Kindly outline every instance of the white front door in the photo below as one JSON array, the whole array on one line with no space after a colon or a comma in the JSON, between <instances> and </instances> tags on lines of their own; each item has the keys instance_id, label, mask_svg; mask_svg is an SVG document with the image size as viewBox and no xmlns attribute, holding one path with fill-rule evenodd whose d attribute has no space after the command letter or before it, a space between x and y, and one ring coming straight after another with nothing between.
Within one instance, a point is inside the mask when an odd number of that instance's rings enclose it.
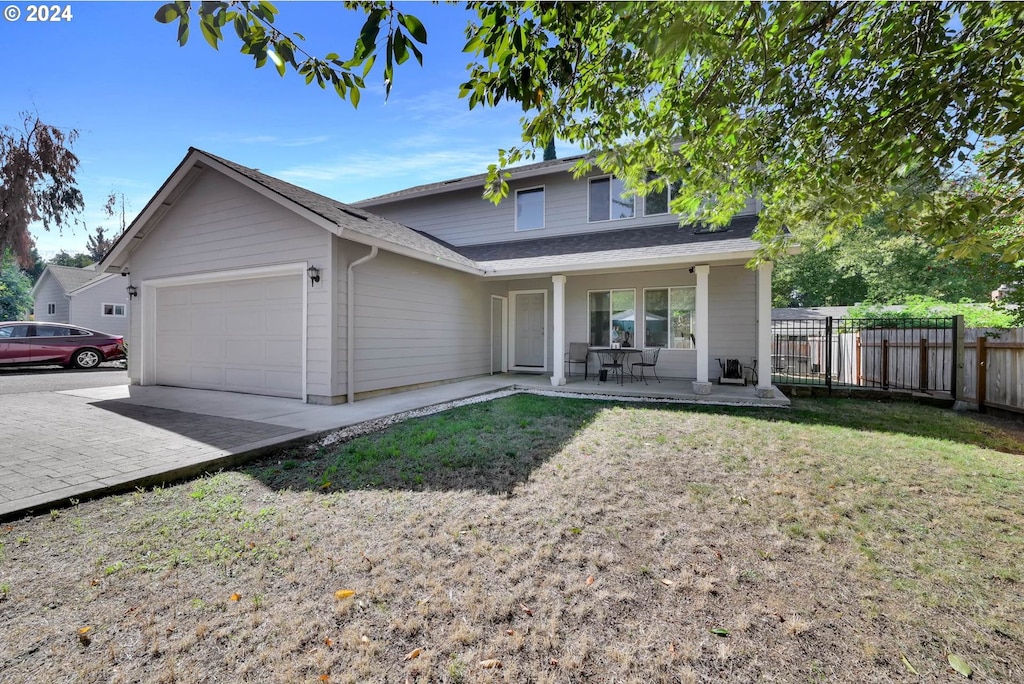
<instances>
[{"instance_id":1,"label":"white front door","mask_svg":"<svg viewBox=\"0 0 1024 684\"><path fill-rule=\"evenodd\" d=\"M513 364L516 369L545 370L546 353L546 292L541 291L512 293L514 308Z\"/></svg>"}]
</instances>

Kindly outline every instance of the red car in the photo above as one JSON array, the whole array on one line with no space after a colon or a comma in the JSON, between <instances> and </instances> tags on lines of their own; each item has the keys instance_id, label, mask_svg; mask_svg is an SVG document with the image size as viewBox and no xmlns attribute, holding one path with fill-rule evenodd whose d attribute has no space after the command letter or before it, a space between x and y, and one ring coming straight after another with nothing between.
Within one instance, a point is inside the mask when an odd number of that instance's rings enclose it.
<instances>
[{"instance_id":1,"label":"red car","mask_svg":"<svg viewBox=\"0 0 1024 684\"><path fill-rule=\"evenodd\" d=\"M72 325L16 321L12 322L0 322L0 366L58 364L85 369L95 368L102 362L126 357L123 337L104 333Z\"/></svg>"}]
</instances>

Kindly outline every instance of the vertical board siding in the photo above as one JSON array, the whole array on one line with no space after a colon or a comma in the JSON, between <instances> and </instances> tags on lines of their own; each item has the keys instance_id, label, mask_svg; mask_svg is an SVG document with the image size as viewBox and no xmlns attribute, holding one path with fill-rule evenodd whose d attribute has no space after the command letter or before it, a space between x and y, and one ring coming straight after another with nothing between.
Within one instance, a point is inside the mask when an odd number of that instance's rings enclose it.
<instances>
[{"instance_id":1,"label":"vertical board siding","mask_svg":"<svg viewBox=\"0 0 1024 684\"><path fill-rule=\"evenodd\" d=\"M635 218L593 222L588 222L588 178L605 175L597 172L576 181L567 170L546 176L517 180L510 183L509 197L496 206L482 197L482 187L449 192L445 194L403 200L367 207L368 211L431 234L455 246L511 241L678 223L678 216L673 213L643 217L643 200L635 199ZM545 186L545 223L542 229L515 231L515 193L517 189L533 188ZM758 203L752 198L740 215L757 214Z\"/></svg>"},{"instance_id":2,"label":"vertical board siding","mask_svg":"<svg viewBox=\"0 0 1024 684\"><path fill-rule=\"evenodd\" d=\"M307 303L313 319L307 328L307 393L311 395L329 395L332 389L330 364L319 351L331 343L330 319L323 315L324 306L330 299L327 287L334 275L330 267L328 235L324 229L216 171L206 170L175 202L132 254L129 265L131 282L137 285L145 280L187 274L213 274L238 269L306 261L316 264L321 270L321 283L311 287L306 279ZM132 303L129 372L132 382L140 381L141 306L146 305L137 298Z\"/></svg>"}]
</instances>

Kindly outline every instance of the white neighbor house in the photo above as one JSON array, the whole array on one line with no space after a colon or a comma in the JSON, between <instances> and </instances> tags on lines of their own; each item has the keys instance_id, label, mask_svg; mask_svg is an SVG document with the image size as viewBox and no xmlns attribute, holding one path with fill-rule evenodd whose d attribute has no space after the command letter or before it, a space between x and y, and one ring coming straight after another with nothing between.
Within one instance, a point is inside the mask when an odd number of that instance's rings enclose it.
<instances>
[{"instance_id":1,"label":"white neighbor house","mask_svg":"<svg viewBox=\"0 0 1024 684\"><path fill-rule=\"evenodd\" d=\"M34 304L34 320L41 322L66 323L125 337L129 331L129 298L126 291L127 280L114 274L97 271L93 267L79 268L48 264L31 291Z\"/></svg>"},{"instance_id":2,"label":"white neighbor house","mask_svg":"<svg viewBox=\"0 0 1024 684\"><path fill-rule=\"evenodd\" d=\"M758 359L761 368L769 368L771 324L771 264L752 270L744 267L758 246L750 235L758 220L754 201L724 230L712 232L678 224L677 216L667 213L667 195L623 199L619 181L601 173L575 181L569 171L573 158L514 168L509 198L497 206L481 198L482 176L421 186L347 205L193 148L103 260L100 270L127 274L140 295L131 300L130 371L132 382L275 395L328 404L501 371L544 373L554 385L566 384L563 357L571 341L604 346L618 333L629 332L633 345L662 347L659 376L694 379L695 389L706 393L720 372L715 358ZM757 394L770 396L770 373L760 373Z\"/></svg>"}]
</instances>

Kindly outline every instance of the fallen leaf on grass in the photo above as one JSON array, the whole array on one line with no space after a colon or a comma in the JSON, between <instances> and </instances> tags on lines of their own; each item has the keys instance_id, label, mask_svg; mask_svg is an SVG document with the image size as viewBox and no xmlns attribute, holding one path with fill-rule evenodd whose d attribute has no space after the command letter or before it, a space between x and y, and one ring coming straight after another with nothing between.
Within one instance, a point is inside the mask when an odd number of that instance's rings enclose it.
<instances>
[{"instance_id":1,"label":"fallen leaf on grass","mask_svg":"<svg viewBox=\"0 0 1024 684\"><path fill-rule=\"evenodd\" d=\"M668 579L662 579L660 580L663 585L668 586L673 586L674 582Z\"/></svg>"},{"instance_id":2,"label":"fallen leaf on grass","mask_svg":"<svg viewBox=\"0 0 1024 684\"><path fill-rule=\"evenodd\" d=\"M326 646L330 647L334 644L333 640L329 637L325 637L324 641Z\"/></svg>"},{"instance_id":3,"label":"fallen leaf on grass","mask_svg":"<svg viewBox=\"0 0 1024 684\"><path fill-rule=\"evenodd\" d=\"M551 658L549 662L551 666L558 666L559 662L557 658Z\"/></svg>"},{"instance_id":4,"label":"fallen leaf on grass","mask_svg":"<svg viewBox=\"0 0 1024 684\"><path fill-rule=\"evenodd\" d=\"M487 659L482 661L478 664L483 668L488 669L498 668L502 666L501 660L493 659Z\"/></svg>"},{"instance_id":5,"label":"fallen leaf on grass","mask_svg":"<svg viewBox=\"0 0 1024 684\"><path fill-rule=\"evenodd\" d=\"M509 636L513 636L515 633L513 629L508 629L507 631L506 629L506 634Z\"/></svg>"},{"instance_id":6,"label":"fallen leaf on grass","mask_svg":"<svg viewBox=\"0 0 1024 684\"><path fill-rule=\"evenodd\" d=\"M531 616L533 615L533 611L529 607L522 603L520 605L521 610L528 615Z\"/></svg>"},{"instance_id":7,"label":"fallen leaf on grass","mask_svg":"<svg viewBox=\"0 0 1024 684\"><path fill-rule=\"evenodd\" d=\"M320 681L326 683L324 684L329 684L329 676L326 674L324 674L319 677Z\"/></svg>"},{"instance_id":8,"label":"fallen leaf on grass","mask_svg":"<svg viewBox=\"0 0 1024 684\"><path fill-rule=\"evenodd\" d=\"M947 660L952 668L966 678L971 678L973 671L964 659L957 655L950 652L947 656Z\"/></svg>"},{"instance_id":9,"label":"fallen leaf on grass","mask_svg":"<svg viewBox=\"0 0 1024 684\"><path fill-rule=\"evenodd\" d=\"M336 599L341 600L354 596L356 592L354 590L346 589L342 589L335 592L334 595Z\"/></svg>"},{"instance_id":10,"label":"fallen leaf on grass","mask_svg":"<svg viewBox=\"0 0 1024 684\"><path fill-rule=\"evenodd\" d=\"M901 652L900 654L901 662L911 674L916 675L920 675L917 671L909 661L905 655Z\"/></svg>"},{"instance_id":11,"label":"fallen leaf on grass","mask_svg":"<svg viewBox=\"0 0 1024 684\"><path fill-rule=\"evenodd\" d=\"M714 635L724 637L728 637L730 633L728 629L722 628L714 628L709 631Z\"/></svg>"},{"instance_id":12,"label":"fallen leaf on grass","mask_svg":"<svg viewBox=\"0 0 1024 684\"><path fill-rule=\"evenodd\" d=\"M370 642L370 640L368 636L364 635L362 635L360 641L365 644L371 643Z\"/></svg>"},{"instance_id":13,"label":"fallen leaf on grass","mask_svg":"<svg viewBox=\"0 0 1024 684\"><path fill-rule=\"evenodd\" d=\"M423 650L422 648L417 648L404 656L404 660L408 661L416 658L420 656Z\"/></svg>"},{"instance_id":14,"label":"fallen leaf on grass","mask_svg":"<svg viewBox=\"0 0 1024 684\"><path fill-rule=\"evenodd\" d=\"M593 575L589 575L586 581L586 585L591 585L594 583L595 579Z\"/></svg>"},{"instance_id":15,"label":"fallen leaf on grass","mask_svg":"<svg viewBox=\"0 0 1024 684\"><path fill-rule=\"evenodd\" d=\"M78 629L78 638L80 642L83 646L87 646L91 643L91 639L88 633L91 631L92 627L90 626L86 626Z\"/></svg>"},{"instance_id":16,"label":"fallen leaf on grass","mask_svg":"<svg viewBox=\"0 0 1024 684\"><path fill-rule=\"evenodd\" d=\"M668 649L669 654L674 655L675 655L676 651L676 649L674 645L674 642L671 642Z\"/></svg>"},{"instance_id":17,"label":"fallen leaf on grass","mask_svg":"<svg viewBox=\"0 0 1024 684\"><path fill-rule=\"evenodd\" d=\"M236 602L240 600L241 596L239 593L233 593L229 598L229 600Z\"/></svg>"}]
</instances>

